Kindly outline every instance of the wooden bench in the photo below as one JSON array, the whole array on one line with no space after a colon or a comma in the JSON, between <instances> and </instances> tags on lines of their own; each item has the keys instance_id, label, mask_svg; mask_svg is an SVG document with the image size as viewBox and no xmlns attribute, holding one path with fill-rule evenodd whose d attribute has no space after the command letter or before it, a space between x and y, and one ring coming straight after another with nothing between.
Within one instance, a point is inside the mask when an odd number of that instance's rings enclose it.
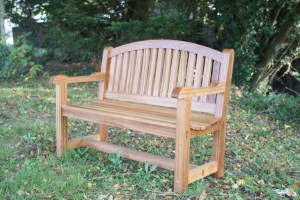
<instances>
[{"instance_id":1,"label":"wooden bench","mask_svg":"<svg viewBox=\"0 0 300 200\"><path fill-rule=\"evenodd\" d=\"M230 91L234 54L233 49L226 49L221 52L199 45L182 41L168 40L149 40L124 45L116 48L108 47L104 49L101 67L101 73L95 73L89 76L72 77L62 76L54 76L49 81L56 85L56 123L57 153L60 157L66 150L84 146L108 153L115 153L120 151L122 157L152 164L162 168L174 171L174 192L181 193L188 189L188 184L209 175L219 178L224 175L224 162L226 123L226 118ZM108 143L108 125L115 126L176 139L175 159L164 158L144 152L134 150ZM84 82L100 81L98 99L90 104L79 106L70 105L67 101L67 85L71 83ZM213 151L211 161L201 166L197 166L189 163L190 145L190 139L208 133L213 133ZM68 117L98 123L98 134L90 136L68 140L67 127L67 121Z\"/></svg>"}]
</instances>

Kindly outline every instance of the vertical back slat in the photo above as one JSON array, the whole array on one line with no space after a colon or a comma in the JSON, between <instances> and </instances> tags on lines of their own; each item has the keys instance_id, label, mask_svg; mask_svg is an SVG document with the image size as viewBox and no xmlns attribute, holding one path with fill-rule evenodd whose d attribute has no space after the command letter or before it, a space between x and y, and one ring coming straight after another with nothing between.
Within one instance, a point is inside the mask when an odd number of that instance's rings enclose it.
<instances>
[{"instance_id":1,"label":"vertical back slat","mask_svg":"<svg viewBox=\"0 0 300 200\"><path fill-rule=\"evenodd\" d=\"M134 78L133 82L132 91L133 94L137 94L138 93L138 89L140 84L141 74L143 52L143 50L138 50L137 53L136 62L134 70Z\"/></svg>"},{"instance_id":2,"label":"vertical back slat","mask_svg":"<svg viewBox=\"0 0 300 200\"><path fill-rule=\"evenodd\" d=\"M153 86L154 80L155 71L156 67L157 51L157 49L151 49L151 55L150 64L149 77L147 87L147 95L152 95Z\"/></svg>"},{"instance_id":3,"label":"vertical back slat","mask_svg":"<svg viewBox=\"0 0 300 200\"><path fill-rule=\"evenodd\" d=\"M187 61L188 53L185 51L181 51L180 60L179 66L178 79L177 86L180 87L184 87L184 85L186 74Z\"/></svg>"},{"instance_id":4,"label":"vertical back slat","mask_svg":"<svg viewBox=\"0 0 300 200\"><path fill-rule=\"evenodd\" d=\"M179 60L180 54L179 50L173 50L172 61L171 67L171 71L168 91L168 96L170 99L171 95L171 94L173 90L176 85L176 83L178 75Z\"/></svg>"},{"instance_id":5,"label":"vertical back slat","mask_svg":"<svg viewBox=\"0 0 300 200\"><path fill-rule=\"evenodd\" d=\"M147 81L149 75L148 70L149 72L149 65L150 55L150 51L149 49L145 49L144 51L143 60L142 69L141 78L139 94L144 95L146 91Z\"/></svg>"},{"instance_id":6,"label":"vertical back slat","mask_svg":"<svg viewBox=\"0 0 300 200\"><path fill-rule=\"evenodd\" d=\"M212 74L211 83L216 82L218 82L219 78L220 66L220 62L214 61L213 65ZM216 99L216 94L211 94L213 95L209 95L208 98L208 102L211 103L215 103Z\"/></svg>"},{"instance_id":7,"label":"vertical back slat","mask_svg":"<svg viewBox=\"0 0 300 200\"><path fill-rule=\"evenodd\" d=\"M198 55L197 58L195 70L195 75L194 79L193 88L197 88L201 87L202 78L204 65L204 57L202 55ZM198 101L199 97L193 97L193 101Z\"/></svg>"},{"instance_id":8,"label":"vertical back slat","mask_svg":"<svg viewBox=\"0 0 300 200\"><path fill-rule=\"evenodd\" d=\"M116 70L115 68L115 74L113 87L113 91L117 91L119 90L120 82L120 76L122 68L122 59L123 55L121 54L120 53L117 57L116 68L115 66Z\"/></svg>"},{"instance_id":9,"label":"vertical back slat","mask_svg":"<svg viewBox=\"0 0 300 200\"><path fill-rule=\"evenodd\" d=\"M126 91L127 93L131 93L132 84L133 80L134 69L136 58L136 51L131 51L130 53L129 64L128 69L129 69L127 77L126 87Z\"/></svg>"},{"instance_id":10,"label":"vertical back slat","mask_svg":"<svg viewBox=\"0 0 300 200\"><path fill-rule=\"evenodd\" d=\"M167 97L168 93L168 89L170 76L171 64L172 55L172 51L171 49L167 49L166 52L165 60L164 65L163 76L162 81L161 92L160 96L163 97Z\"/></svg>"},{"instance_id":11,"label":"vertical back slat","mask_svg":"<svg viewBox=\"0 0 300 200\"><path fill-rule=\"evenodd\" d=\"M109 75L109 79L108 90L112 90L113 89L114 79L115 74L116 60L116 56L115 56L111 58L111 62Z\"/></svg>"},{"instance_id":12,"label":"vertical back slat","mask_svg":"<svg viewBox=\"0 0 300 200\"><path fill-rule=\"evenodd\" d=\"M211 59L206 57L205 59L205 63L203 76L202 87L207 87L209 85L211 77L212 64L212 60ZM200 98L200 102L206 102L207 100L207 96L201 96Z\"/></svg>"},{"instance_id":13,"label":"vertical back slat","mask_svg":"<svg viewBox=\"0 0 300 200\"><path fill-rule=\"evenodd\" d=\"M159 49L158 51L158 55L156 69L155 77L154 82L153 92L153 96L158 96L159 92L160 92L161 78L163 66L164 56L164 49Z\"/></svg>"},{"instance_id":14,"label":"vertical back slat","mask_svg":"<svg viewBox=\"0 0 300 200\"><path fill-rule=\"evenodd\" d=\"M196 57L197 56L193 53L189 53L188 64L187 72L186 81L186 85L184 86L188 87L192 87L193 83L194 72Z\"/></svg>"},{"instance_id":15,"label":"vertical back slat","mask_svg":"<svg viewBox=\"0 0 300 200\"><path fill-rule=\"evenodd\" d=\"M125 54L124 52L122 66L120 85L120 90L121 92L125 92L126 86L126 82L128 74L129 57L129 53L127 51Z\"/></svg>"}]
</instances>

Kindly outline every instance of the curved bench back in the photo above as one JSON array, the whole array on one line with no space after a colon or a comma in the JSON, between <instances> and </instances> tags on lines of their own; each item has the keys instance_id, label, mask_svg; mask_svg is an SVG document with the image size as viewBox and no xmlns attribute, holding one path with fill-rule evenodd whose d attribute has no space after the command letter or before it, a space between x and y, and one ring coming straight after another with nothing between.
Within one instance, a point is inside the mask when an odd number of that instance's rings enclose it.
<instances>
[{"instance_id":1,"label":"curved bench back","mask_svg":"<svg viewBox=\"0 0 300 200\"><path fill-rule=\"evenodd\" d=\"M148 40L146 41L136 42L113 48L106 48L104 51L101 72L108 72L108 81L104 87L105 91L105 98L123 101L129 101L154 105L170 107L177 107L176 99L171 98L171 94L174 87L191 87L196 88L209 86L213 82L226 82L228 75L229 64L229 54L223 53L207 47L187 42L171 40ZM223 104L223 95L211 95L207 96L197 97L193 98L192 110L204 112L222 116L222 111L218 114L218 107L224 107L217 104Z\"/></svg>"}]
</instances>

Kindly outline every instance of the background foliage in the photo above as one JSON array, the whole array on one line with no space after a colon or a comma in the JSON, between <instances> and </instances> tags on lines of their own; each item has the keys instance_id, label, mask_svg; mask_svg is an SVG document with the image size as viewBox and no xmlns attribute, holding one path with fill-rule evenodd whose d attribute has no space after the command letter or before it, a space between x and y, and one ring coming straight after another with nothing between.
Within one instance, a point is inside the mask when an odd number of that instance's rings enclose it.
<instances>
[{"instance_id":1,"label":"background foliage","mask_svg":"<svg viewBox=\"0 0 300 200\"><path fill-rule=\"evenodd\" d=\"M241 0L237 1L225 0L176 0L166 1L162 0L130 1L93 1L69 0L65 1L53 0L24 0L20 1L6 0L7 16L23 30L27 33L30 29L42 31L44 39L39 42L39 46L47 50L48 59L54 59L65 62L92 61L99 61L103 47L109 45L114 46L134 41L148 39L158 39L162 38L184 40L206 45L220 50L224 48L234 48L236 52L236 59L233 77L235 84L249 88L254 91L265 82L270 82L275 76L278 70L284 66L291 64L293 60L299 57L300 25L300 0L253 1ZM288 68L286 74L293 75L297 71L293 68ZM38 23L39 17L44 19L44 24ZM29 39L34 40L35 34Z\"/></svg>"}]
</instances>

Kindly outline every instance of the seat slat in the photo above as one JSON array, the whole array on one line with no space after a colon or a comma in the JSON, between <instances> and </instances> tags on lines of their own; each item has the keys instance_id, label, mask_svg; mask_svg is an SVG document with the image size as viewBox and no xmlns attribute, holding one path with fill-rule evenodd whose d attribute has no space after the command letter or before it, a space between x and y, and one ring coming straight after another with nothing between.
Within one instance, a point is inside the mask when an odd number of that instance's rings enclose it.
<instances>
[{"instance_id":1,"label":"seat slat","mask_svg":"<svg viewBox=\"0 0 300 200\"><path fill-rule=\"evenodd\" d=\"M173 138L175 138L175 129L172 124L166 123L165 122L151 121L148 119L143 119L135 117L125 115L121 115L113 113L104 112L100 112L96 110L92 110L87 108L82 108L77 106L63 105L62 108L62 112L64 116L76 119L84 120L96 123L99 123L107 125L115 126L127 129L130 129L138 131L150 133L156 135Z\"/></svg>"},{"instance_id":2,"label":"seat slat","mask_svg":"<svg viewBox=\"0 0 300 200\"><path fill-rule=\"evenodd\" d=\"M163 108L155 106L151 106L140 104L125 102L106 100L102 100L104 101L97 101L91 104L93 105L105 107L104 106L111 108L112 107L116 107L121 110L134 110L134 111L143 113L148 114L152 114L154 115L158 113L161 116L175 117L176 113L176 110L171 108ZM191 117L193 121L200 121L204 123L210 124L214 124L219 119L215 117L215 116L207 114L192 112L192 116Z\"/></svg>"},{"instance_id":3,"label":"seat slat","mask_svg":"<svg viewBox=\"0 0 300 200\"><path fill-rule=\"evenodd\" d=\"M134 117L142 118L146 120L150 120L155 121L170 123L176 126L176 122L175 119L176 115L175 114L171 115L167 115L159 112L143 112L137 109L130 109L126 108L126 109L114 106L115 107L107 106L103 106L100 104L91 104L93 105L89 105L83 106L83 108L87 108L104 112L113 113L121 115L126 115ZM205 120L198 119L194 116L191 122L191 128L194 130L204 130L209 128L213 125L217 123L217 121L213 121ZM200 122L196 121L194 120L199 120Z\"/></svg>"}]
</instances>

